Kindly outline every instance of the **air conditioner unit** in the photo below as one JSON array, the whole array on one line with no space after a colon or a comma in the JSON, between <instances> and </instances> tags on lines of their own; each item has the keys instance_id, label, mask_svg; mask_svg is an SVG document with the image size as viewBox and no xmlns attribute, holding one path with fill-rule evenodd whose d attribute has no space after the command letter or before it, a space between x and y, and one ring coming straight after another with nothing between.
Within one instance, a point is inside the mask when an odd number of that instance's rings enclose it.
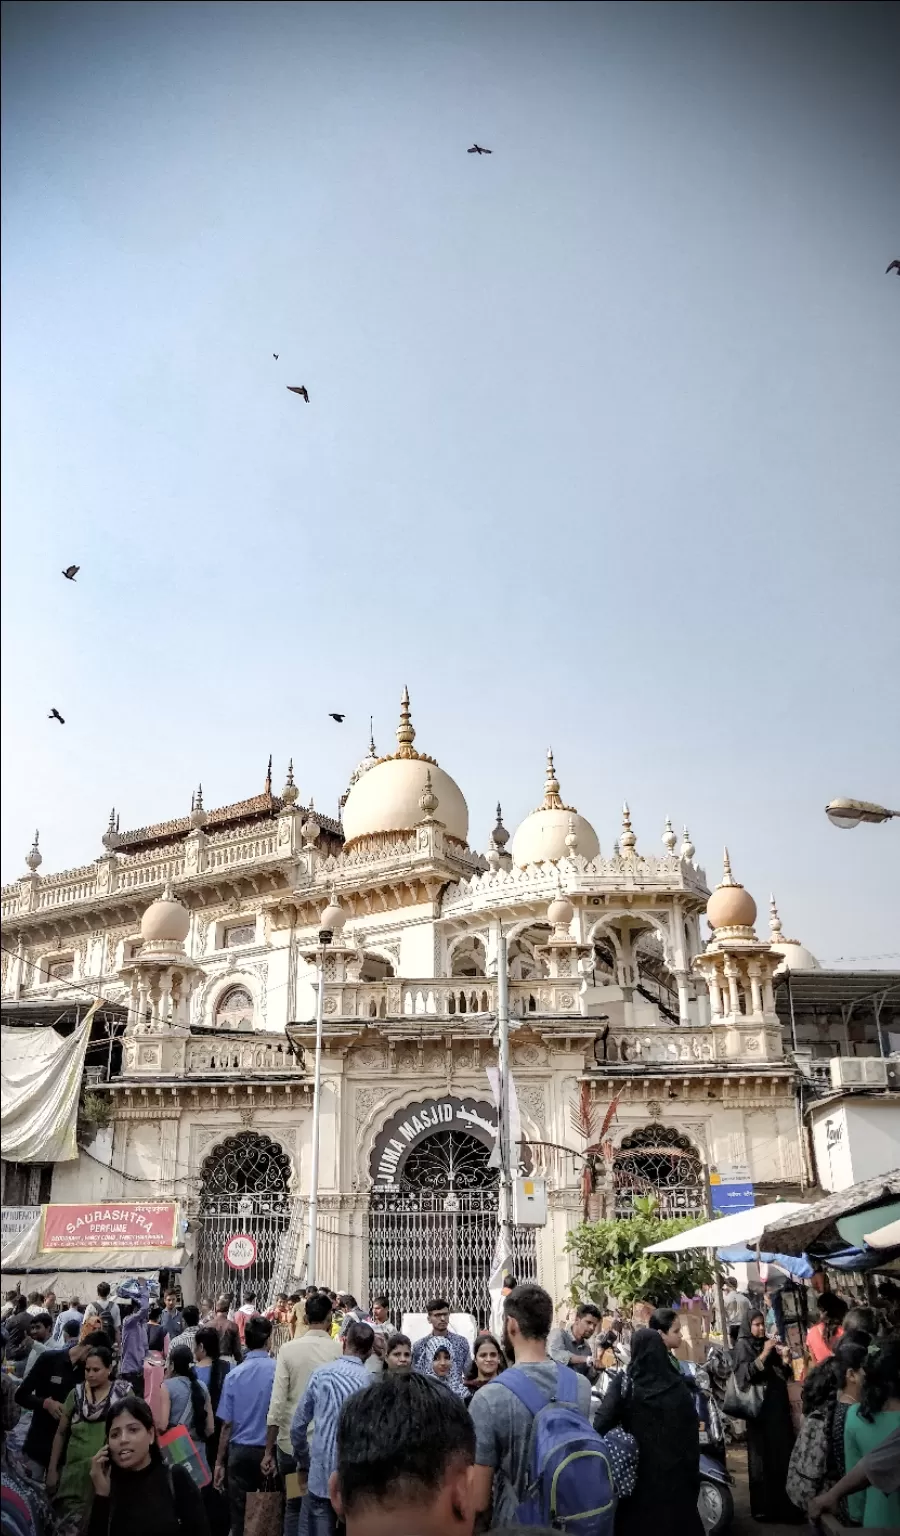
<instances>
[{"instance_id":1,"label":"air conditioner unit","mask_svg":"<svg viewBox=\"0 0 900 1536\"><path fill-rule=\"evenodd\" d=\"M888 1057L885 1063L886 1069L886 1086L890 1089L896 1091L900 1091L900 1056L894 1055Z\"/></svg>"},{"instance_id":2,"label":"air conditioner unit","mask_svg":"<svg viewBox=\"0 0 900 1536\"><path fill-rule=\"evenodd\" d=\"M840 1057L831 1059L830 1066L832 1087L836 1089L845 1088L860 1088L864 1087L883 1088L887 1087L887 1063L883 1059L875 1057Z\"/></svg>"}]
</instances>

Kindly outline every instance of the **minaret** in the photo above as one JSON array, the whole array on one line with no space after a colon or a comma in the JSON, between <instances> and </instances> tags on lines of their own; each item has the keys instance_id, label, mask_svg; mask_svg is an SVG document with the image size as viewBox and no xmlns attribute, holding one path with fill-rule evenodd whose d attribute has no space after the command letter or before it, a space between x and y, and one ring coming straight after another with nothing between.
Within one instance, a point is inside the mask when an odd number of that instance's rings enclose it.
<instances>
[{"instance_id":1,"label":"minaret","mask_svg":"<svg viewBox=\"0 0 900 1536\"><path fill-rule=\"evenodd\" d=\"M755 932L756 902L733 875L727 847L723 857L723 880L710 896L706 915L714 933L705 951L694 958L693 969L704 978L709 991L712 1027L724 1030L724 1044L717 1053L717 1059L759 1062L775 1060L783 1055L780 1023L776 1012L772 978L782 959L768 941L759 941Z\"/></svg>"}]
</instances>

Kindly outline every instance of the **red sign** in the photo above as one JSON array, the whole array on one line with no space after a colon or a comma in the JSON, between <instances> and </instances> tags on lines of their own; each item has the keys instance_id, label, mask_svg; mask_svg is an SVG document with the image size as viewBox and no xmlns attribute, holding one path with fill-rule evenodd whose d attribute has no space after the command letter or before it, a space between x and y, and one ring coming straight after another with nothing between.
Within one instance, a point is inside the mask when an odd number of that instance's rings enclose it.
<instances>
[{"instance_id":1,"label":"red sign","mask_svg":"<svg viewBox=\"0 0 900 1536\"><path fill-rule=\"evenodd\" d=\"M249 1234L236 1234L228 1239L223 1250L225 1261L230 1267L240 1270L249 1268L255 1261L258 1248L255 1241Z\"/></svg>"},{"instance_id":2,"label":"red sign","mask_svg":"<svg viewBox=\"0 0 900 1536\"><path fill-rule=\"evenodd\" d=\"M88 1204L48 1204L43 1209L40 1247L44 1250L80 1250L103 1249L115 1250L170 1249L176 1244L177 1203L97 1202Z\"/></svg>"}]
</instances>

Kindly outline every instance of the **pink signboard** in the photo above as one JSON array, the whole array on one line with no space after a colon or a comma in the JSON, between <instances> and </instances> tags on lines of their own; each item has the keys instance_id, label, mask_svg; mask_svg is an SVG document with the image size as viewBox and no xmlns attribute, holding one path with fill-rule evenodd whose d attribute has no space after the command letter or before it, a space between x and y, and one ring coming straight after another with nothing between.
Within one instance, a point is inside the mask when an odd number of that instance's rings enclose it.
<instances>
[{"instance_id":1,"label":"pink signboard","mask_svg":"<svg viewBox=\"0 0 900 1536\"><path fill-rule=\"evenodd\" d=\"M104 1249L116 1250L169 1249L175 1245L177 1210L175 1202L155 1203L128 1202L108 1203L97 1202L82 1204L50 1204L44 1207L40 1246L44 1251Z\"/></svg>"}]
</instances>

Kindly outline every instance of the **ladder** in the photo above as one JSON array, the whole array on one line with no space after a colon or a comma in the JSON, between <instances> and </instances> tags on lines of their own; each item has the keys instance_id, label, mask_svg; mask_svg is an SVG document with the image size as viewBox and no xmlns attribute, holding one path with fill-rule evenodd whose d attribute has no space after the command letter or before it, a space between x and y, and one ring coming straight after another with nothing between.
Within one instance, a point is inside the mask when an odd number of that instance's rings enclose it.
<instances>
[{"instance_id":1,"label":"ladder","mask_svg":"<svg viewBox=\"0 0 900 1536\"><path fill-rule=\"evenodd\" d=\"M289 1290L289 1281L297 1273L297 1254L299 1242L305 1226L307 1204L307 1200L298 1196L292 1202L289 1223L279 1245L276 1261L271 1277L267 1305L270 1309L275 1305L278 1295Z\"/></svg>"}]
</instances>

